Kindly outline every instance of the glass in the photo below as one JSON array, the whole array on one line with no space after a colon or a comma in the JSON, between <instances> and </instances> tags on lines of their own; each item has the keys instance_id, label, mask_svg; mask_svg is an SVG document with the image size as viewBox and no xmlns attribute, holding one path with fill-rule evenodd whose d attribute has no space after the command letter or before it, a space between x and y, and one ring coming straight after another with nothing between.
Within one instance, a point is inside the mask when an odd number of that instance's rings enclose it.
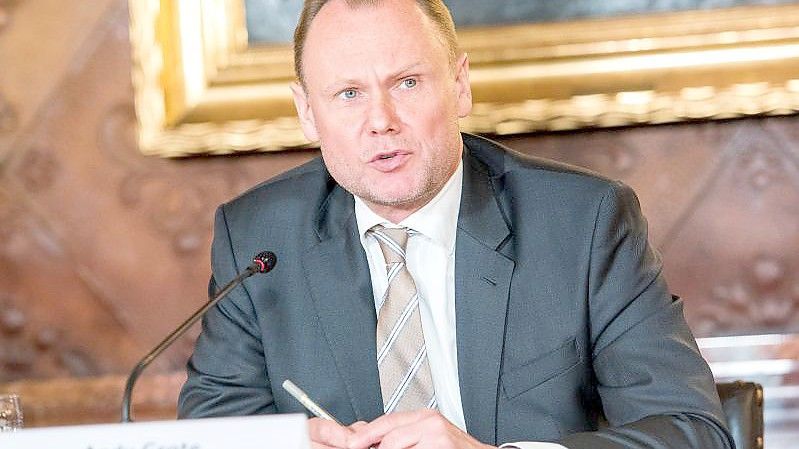
<instances>
[{"instance_id":1,"label":"glass","mask_svg":"<svg viewBox=\"0 0 799 449\"><path fill-rule=\"evenodd\" d=\"M15 394L2 394L0 397L0 432L13 432L23 428L23 414L19 396Z\"/></svg>"}]
</instances>

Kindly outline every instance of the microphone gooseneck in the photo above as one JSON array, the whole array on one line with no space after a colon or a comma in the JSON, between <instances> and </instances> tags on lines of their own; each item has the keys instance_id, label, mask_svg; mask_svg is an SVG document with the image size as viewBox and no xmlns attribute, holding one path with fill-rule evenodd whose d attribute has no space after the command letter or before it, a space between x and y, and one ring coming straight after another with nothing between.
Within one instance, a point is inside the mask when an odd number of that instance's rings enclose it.
<instances>
[{"instance_id":1,"label":"microphone gooseneck","mask_svg":"<svg viewBox=\"0 0 799 449\"><path fill-rule=\"evenodd\" d=\"M144 369L148 366L165 350L169 347L209 310L247 278L258 273L266 273L272 270L278 261L276 255L270 251L265 251L257 254L253 259L251 264L236 277L222 288L214 297L207 302L140 360L131 372L127 380L121 406L121 422L131 422L131 401L133 389L136 381Z\"/></svg>"}]
</instances>

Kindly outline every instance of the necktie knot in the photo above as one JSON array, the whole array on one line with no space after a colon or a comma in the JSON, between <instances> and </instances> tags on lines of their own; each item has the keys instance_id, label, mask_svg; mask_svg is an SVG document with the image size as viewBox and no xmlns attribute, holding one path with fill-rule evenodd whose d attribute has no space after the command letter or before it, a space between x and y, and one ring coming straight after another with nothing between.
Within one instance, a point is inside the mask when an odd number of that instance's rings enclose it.
<instances>
[{"instance_id":1,"label":"necktie knot","mask_svg":"<svg viewBox=\"0 0 799 449\"><path fill-rule=\"evenodd\" d=\"M381 225L377 225L369 230L377 240L382 251L387 264L403 262L404 263L406 255L405 253L409 234L408 228L387 228Z\"/></svg>"}]
</instances>

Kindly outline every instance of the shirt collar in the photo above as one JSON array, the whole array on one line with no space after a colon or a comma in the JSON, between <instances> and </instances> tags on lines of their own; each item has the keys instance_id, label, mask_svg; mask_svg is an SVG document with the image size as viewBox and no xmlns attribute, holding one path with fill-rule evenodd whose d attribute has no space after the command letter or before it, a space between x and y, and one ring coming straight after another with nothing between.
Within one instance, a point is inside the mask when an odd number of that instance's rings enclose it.
<instances>
[{"instance_id":1,"label":"shirt collar","mask_svg":"<svg viewBox=\"0 0 799 449\"><path fill-rule=\"evenodd\" d=\"M367 231L376 225L381 224L388 227L408 227L424 235L445 248L451 252L454 248L458 217L462 192L463 164L461 160L456 170L435 197L420 209L397 224L392 223L373 212L360 197L355 196L355 211L359 234L363 241Z\"/></svg>"}]
</instances>

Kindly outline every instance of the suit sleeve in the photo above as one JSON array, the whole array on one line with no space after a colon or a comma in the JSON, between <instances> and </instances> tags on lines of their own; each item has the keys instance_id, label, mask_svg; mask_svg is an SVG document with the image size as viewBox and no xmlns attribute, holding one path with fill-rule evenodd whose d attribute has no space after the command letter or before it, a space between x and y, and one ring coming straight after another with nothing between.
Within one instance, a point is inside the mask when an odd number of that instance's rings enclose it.
<instances>
[{"instance_id":1,"label":"suit sleeve","mask_svg":"<svg viewBox=\"0 0 799 449\"><path fill-rule=\"evenodd\" d=\"M658 256L648 243L646 222L641 213L637 198L629 187L616 182L605 195L598 207L591 247L588 283L592 364L599 395L608 425L596 431L569 435L558 443L572 449L670 449L687 449L734 448L726 426L711 371L698 351L694 338L684 319L681 300L670 295L662 275L662 265Z\"/></svg>"},{"instance_id":2,"label":"suit sleeve","mask_svg":"<svg viewBox=\"0 0 799 449\"><path fill-rule=\"evenodd\" d=\"M181 391L178 404L178 418L194 418L218 416L235 416L274 413L275 409L254 308L244 284L235 289L207 313L202 322L202 331L197 341L194 352L187 366L188 378ZM209 286L209 295L213 295L218 287L217 280L233 279L239 271L235 260L223 207L219 207L216 214L214 237L212 248L212 275Z\"/></svg>"}]
</instances>

